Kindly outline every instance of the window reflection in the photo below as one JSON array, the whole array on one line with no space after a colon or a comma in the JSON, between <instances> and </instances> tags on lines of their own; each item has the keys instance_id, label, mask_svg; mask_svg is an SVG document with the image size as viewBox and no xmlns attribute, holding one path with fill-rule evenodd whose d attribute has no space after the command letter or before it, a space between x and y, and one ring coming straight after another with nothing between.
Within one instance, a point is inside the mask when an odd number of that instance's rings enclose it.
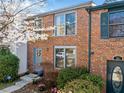
<instances>
[{"instance_id":1,"label":"window reflection","mask_svg":"<svg viewBox=\"0 0 124 93\"><path fill-rule=\"evenodd\" d=\"M120 37L124 36L124 25L113 25L111 26L110 27L110 34L112 37L116 37L120 36Z\"/></svg>"},{"instance_id":2,"label":"window reflection","mask_svg":"<svg viewBox=\"0 0 124 93\"><path fill-rule=\"evenodd\" d=\"M124 12L118 12L110 14L109 19L109 26L110 36L113 37L120 37L124 36Z\"/></svg>"},{"instance_id":3,"label":"window reflection","mask_svg":"<svg viewBox=\"0 0 124 93\"><path fill-rule=\"evenodd\" d=\"M39 49L38 51L38 48L36 52L37 56L41 56L41 50Z\"/></svg>"},{"instance_id":4,"label":"window reflection","mask_svg":"<svg viewBox=\"0 0 124 93\"><path fill-rule=\"evenodd\" d=\"M67 67L71 67L75 65L75 49L70 49L72 48L68 49L70 48L66 49L66 65Z\"/></svg>"},{"instance_id":5,"label":"window reflection","mask_svg":"<svg viewBox=\"0 0 124 93\"><path fill-rule=\"evenodd\" d=\"M65 54L64 53L64 49L60 49L62 48L58 49L60 48L56 49L56 67L61 68L65 67L64 66L64 58Z\"/></svg>"},{"instance_id":6,"label":"window reflection","mask_svg":"<svg viewBox=\"0 0 124 93\"><path fill-rule=\"evenodd\" d=\"M67 35L71 35L75 34L75 13L69 13L71 14L67 14L66 17L66 33Z\"/></svg>"},{"instance_id":7,"label":"window reflection","mask_svg":"<svg viewBox=\"0 0 124 93\"><path fill-rule=\"evenodd\" d=\"M55 63L57 68L61 68L70 67L74 67L75 66L76 56L76 49L74 48L57 48L55 50L56 52L55 56L56 58Z\"/></svg>"},{"instance_id":8,"label":"window reflection","mask_svg":"<svg viewBox=\"0 0 124 93\"><path fill-rule=\"evenodd\" d=\"M64 28L65 30L64 23L65 23L64 19L64 15L59 15L55 17L55 27L56 25L55 31L57 36L61 36L64 35Z\"/></svg>"},{"instance_id":9,"label":"window reflection","mask_svg":"<svg viewBox=\"0 0 124 93\"><path fill-rule=\"evenodd\" d=\"M123 77L121 68L118 66L114 68L112 76L112 82L113 88L115 92L116 93L117 93L121 90L122 86Z\"/></svg>"},{"instance_id":10,"label":"window reflection","mask_svg":"<svg viewBox=\"0 0 124 93\"><path fill-rule=\"evenodd\" d=\"M41 18L37 18L35 21L35 28L38 29L42 28L42 19Z\"/></svg>"},{"instance_id":11,"label":"window reflection","mask_svg":"<svg viewBox=\"0 0 124 93\"><path fill-rule=\"evenodd\" d=\"M42 62L42 49L38 48L37 48L35 52L36 56L36 64L38 64Z\"/></svg>"},{"instance_id":12,"label":"window reflection","mask_svg":"<svg viewBox=\"0 0 124 93\"><path fill-rule=\"evenodd\" d=\"M73 13L66 13L68 14L65 13L56 15L55 18L55 35L58 36L70 35L74 35L75 33L75 22L76 20L75 16L75 12L71 12Z\"/></svg>"}]
</instances>

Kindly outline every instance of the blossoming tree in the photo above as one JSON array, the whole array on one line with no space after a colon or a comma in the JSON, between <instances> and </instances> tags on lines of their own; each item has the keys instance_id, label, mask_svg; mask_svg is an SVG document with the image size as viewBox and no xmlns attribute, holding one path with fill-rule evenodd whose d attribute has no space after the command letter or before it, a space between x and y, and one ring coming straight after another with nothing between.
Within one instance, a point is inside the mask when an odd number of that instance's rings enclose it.
<instances>
[{"instance_id":1,"label":"blossoming tree","mask_svg":"<svg viewBox=\"0 0 124 93\"><path fill-rule=\"evenodd\" d=\"M33 30L33 26L28 27L26 26L30 24L28 22L24 22L25 18L30 15L32 9L35 9L35 7L43 7L45 5L46 1L46 0L0 0L0 45L9 44L11 43L15 43L17 41L28 41L26 40L32 41L39 40L37 39L45 40L49 37L48 36L47 34L41 34L37 33L34 31ZM53 27L49 27L48 29L47 27L47 30L51 29L55 29ZM45 29L43 28L42 28L41 31ZM30 2L32 1L32 3Z\"/></svg>"}]
</instances>

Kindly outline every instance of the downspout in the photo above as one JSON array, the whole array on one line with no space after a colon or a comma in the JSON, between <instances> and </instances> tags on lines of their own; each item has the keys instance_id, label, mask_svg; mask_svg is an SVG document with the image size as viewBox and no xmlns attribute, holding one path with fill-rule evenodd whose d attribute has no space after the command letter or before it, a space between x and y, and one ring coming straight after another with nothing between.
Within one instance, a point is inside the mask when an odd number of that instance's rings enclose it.
<instances>
[{"instance_id":1,"label":"downspout","mask_svg":"<svg viewBox=\"0 0 124 93\"><path fill-rule=\"evenodd\" d=\"M88 24L89 25L88 28L88 71L90 74L91 66L91 29L92 25L91 20L92 15L91 17L91 12L92 11L88 10L87 11L89 15Z\"/></svg>"}]
</instances>

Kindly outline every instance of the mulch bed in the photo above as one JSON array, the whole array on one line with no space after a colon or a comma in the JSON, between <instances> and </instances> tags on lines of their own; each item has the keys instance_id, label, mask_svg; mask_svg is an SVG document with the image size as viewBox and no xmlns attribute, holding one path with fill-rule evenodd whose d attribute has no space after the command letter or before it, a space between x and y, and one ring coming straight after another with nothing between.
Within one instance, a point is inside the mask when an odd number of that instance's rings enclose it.
<instances>
[{"instance_id":1,"label":"mulch bed","mask_svg":"<svg viewBox=\"0 0 124 93\"><path fill-rule=\"evenodd\" d=\"M43 64L46 66L43 66L45 71L45 73L42 79L37 82L36 81L34 85L34 83L27 85L23 88L12 93L52 93L50 91L52 90L50 89L54 87L52 86L56 87L56 80L58 75L58 71L54 71L51 67L51 64L47 63ZM43 85L45 85L45 87L44 91L41 91L42 89L38 87Z\"/></svg>"},{"instance_id":2,"label":"mulch bed","mask_svg":"<svg viewBox=\"0 0 124 93\"><path fill-rule=\"evenodd\" d=\"M50 93L50 92L46 90L47 91L40 91L38 90L38 86L35 84L30 84L21 89L14 92L12 93Z\"/></svg>"}]
</instances>

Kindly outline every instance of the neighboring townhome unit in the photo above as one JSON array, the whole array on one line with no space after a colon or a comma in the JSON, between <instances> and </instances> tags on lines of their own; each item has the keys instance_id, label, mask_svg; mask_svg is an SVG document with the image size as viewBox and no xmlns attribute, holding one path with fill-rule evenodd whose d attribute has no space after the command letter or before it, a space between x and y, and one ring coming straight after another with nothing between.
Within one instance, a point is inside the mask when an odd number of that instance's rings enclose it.
<instances>
[{"instance_id":1,"label":"neighboring townhome unit","mask_svg":"<svg viewBox=\"0 0 124 93\"><path fill-rule=\"evenodd\" d=\"M124 1L108 0L109 2L105 4L98 6L90 8L88 8L89 14L90 14L89 17L90 24L89 25L89 46L89 52L90 50L89 59L92 60L88 63L90 63L90 71L93 73L101 75L104 79L105 80L107 81L105 85L106 85L105 89L104 89L103 93L124 93Z\"/></svg>"},{"instance_id":2,"label":"neighboring townhome unit","mask_svg":"<svg viewBox=\"0 0 124 93\"><path fill-rule=\"evenodd\" d=\"M88 7L95 5L93 4L95 3L89 2L66 8L60 9L58 10L45 13L34 16L28 19L28 21L33 21L35 22L31 24L34 25L34 31L43 30L39 32L42 34L45 33L49 35L47 40L41 40L34 42L28 42L28 63L30 71L34 71L34 68L35 66L40 64L41 67L45 64L43 63L52 64L44 69L50 70L59 69L69 67L76 67L78 66L83 67L87 67L88 57L88 13L85 8ZM55 28L52 30L46 28L53 27Z\"/></svg>"}]
</instances>

